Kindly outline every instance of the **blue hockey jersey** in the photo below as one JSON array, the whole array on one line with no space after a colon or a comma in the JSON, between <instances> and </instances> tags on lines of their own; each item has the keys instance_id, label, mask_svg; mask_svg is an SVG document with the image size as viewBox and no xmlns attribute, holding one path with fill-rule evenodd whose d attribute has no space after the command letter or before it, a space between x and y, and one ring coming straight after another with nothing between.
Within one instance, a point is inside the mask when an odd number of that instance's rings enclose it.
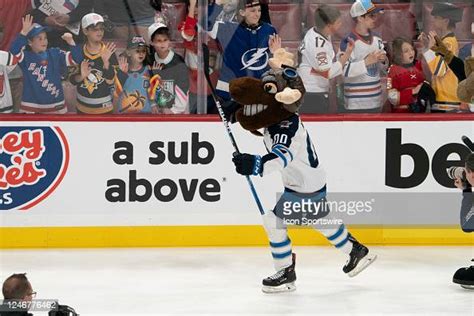
<instances>
[{"instance_id":1,"label":"blue hockey jersey","mask_svg":"<svg viewBox=\"0 0 474 316\"><path fill-rule=\"evenodd\" d=\"M151 70L149 66L144 66L138 71L129 71L129 73L123 73L121 70L117 72L116 91L119 96L118 105L118 113L151 113L151 107L152 105L149 97L148 90L150 86L150 74Z\"/></svg>"},{"instance_id":2,"label":"blue hockey jersey","mask_svg":"<svg viewBox=\"0 0 474 316\"><path fill-rule=\"evenodd\" d=\"M271 35L277 34L275 28L271 25L267 23L263 23L255 28L251 28L244 25L233 22L216 22L213 29L210 33L211 37L218 40L224 53L223 58L223 63L216 89L218 94L226 100L230 100L229 87L229 82L233 79L248 76L258 78L269 69L268 62L271 54L268 43Z\"/></svg>"},{"instance_id":3,"label":"blue hockey jersey","mask_svg":"<svg viewBox=\"0 0 474 316\"><path fill-rule=\"evenodd\" d=\"M76 64L75 60L78 61L82 59L82 55L77 47L71 47L74 52L74 58L72 52L64 52L57 48L51 48L41 53L35 53L25 49L28 42L26 37L20 34L15 40L11 47L11 53L17 57L23 73L23 92L20 112L33 113L64 113L66 112L63 88L62 87L62 76L66 74L67 67Z\"/></svg>"}]
</instances>

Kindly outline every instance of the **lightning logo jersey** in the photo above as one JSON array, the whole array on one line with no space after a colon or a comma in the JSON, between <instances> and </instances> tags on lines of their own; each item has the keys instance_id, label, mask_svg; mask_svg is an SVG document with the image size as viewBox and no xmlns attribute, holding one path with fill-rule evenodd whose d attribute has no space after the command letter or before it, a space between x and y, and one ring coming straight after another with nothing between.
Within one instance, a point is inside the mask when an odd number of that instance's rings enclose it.
<instances>
[{"instance_id":1,"label":"lightning logo jersey","mask_svg":"<svg viewBox=\"0 0 474 316\"><path fill-rule=\"evenodd\" d=\"M229 82L233 79L247 76L256 78L260 78L263 73L269 69L268 63L271 53L268 44L270 36L276 34L275 28L271 24L263 23L255 28L250 28L244 25L233 22L216 22L214 26L213 30L209 33L211 37L218 40L224 53L223 58L223 63L216 89L218 94L225 99L230 99L229 90Z\"/></svg>"},{"instance_id":2,"label":"lightning logo jersey","mask_svg":"<svg viewBox=\"0 0 474 316\"><path fill-rule=\"evenodd\" d=\"M282 178L285 188L292 190L299 193L313 193L323 188L326 183L326 175L324 170L321 166L314 146L308 132L303 125L298 115L295 114L289 118L265 129L264 134L264 143L269 154L264 157L263 176L271 173L277 171L281 172Z\"/></svg>"}]
</instances>

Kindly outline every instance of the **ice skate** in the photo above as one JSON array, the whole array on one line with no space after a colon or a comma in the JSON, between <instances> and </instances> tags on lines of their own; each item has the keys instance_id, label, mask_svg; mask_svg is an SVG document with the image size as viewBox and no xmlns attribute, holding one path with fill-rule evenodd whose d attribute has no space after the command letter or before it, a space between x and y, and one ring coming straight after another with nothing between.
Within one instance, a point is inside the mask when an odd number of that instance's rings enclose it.
<instances>
[{"instance_id":1,"label":"ice skate","mask_svg":"<svg viewBox=\"0 0 474 316\"><path fill-rule=\"evenodd\" d=\"M377 257L376 255L369 254L369 249L360 243L351 236L349 238L352 243L353 243L353 247L350 253L350 258L346 264L343 268L343 272L347 274L349 277L353 277L357 275L375 261Z\"/></svg>"},{"instance_id":2,"label":"ice skate","mask_svg":"<svg viewBox=\"0 0 474 316\"><path fill-rule=\"evenodd\" d=\"M469 266L471 267L465 267L458 269L455 273L453 277L453 282L460 285L461 287L465 289L474 290L474 265ZM474 262L474 259L471 260Z\"/></svg>"},{"instance_id":3,"label":"ice skate","mask_svg":"<svg viewBox=\"0 0 474 316\"><path fill-rule=\"evenodd\" d=\"M292 257L292 265L279 271L273 275L269 277L264 279L262 282L263 285L262 290L265 293L272 293L291 292L297 289L295 283L296 279L295 266L296 256L293 252Z\"/></svg>"}]
</instances>

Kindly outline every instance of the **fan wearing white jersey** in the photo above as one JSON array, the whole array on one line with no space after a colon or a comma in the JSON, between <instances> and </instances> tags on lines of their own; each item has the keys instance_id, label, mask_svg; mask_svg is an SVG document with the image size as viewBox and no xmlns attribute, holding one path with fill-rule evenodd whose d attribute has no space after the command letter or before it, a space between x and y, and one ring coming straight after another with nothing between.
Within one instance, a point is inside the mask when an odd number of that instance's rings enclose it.
<instances>
[{"instance_id":1,"label":"fan wearing white jersey","mask_svg":"<svg viewBox=\"0 0 474 316\"><path fill-rule=\"evenodd\" d=\"M0 114L5 113L13 113L13 102L12 97L8 75L15 67L19 60L13 55L9 53L4 51L0 51Z\"/></svg>"},{"instance_id":2,"label":"fan wearing white jersey","mask_svg":"<svg viewBox=\"0 0 474 316\"><path fill-rule=\"evenodd\" d=\"M329 109L329 94L330 80L338 76L342 75L343 66L347 63L351 55L353 47L353 41L348 44L345 51L340 54L338 60L335 60L336 54L332 45L331 36L338 31L342 24L340 11L335 7L325 5L321 5L315 12L315 26L308 30L300 46L299 51L301 55L301 62L297 72L303 80L306 92L302 106L298 113L327 113Z\"/></svg>"},{"instance_id":3,"label":"fan wearing white jersey","mask_svg":"<svg viewBox=\"0 0 474 316\"><path fill-rule=\"evenodd\" d=\"M377 7L369 0L357 0L352 6L350 12L351 17L357 22L355 28L341 43L341 50L345 50L348 44L354 40L354 47L349 62L345 65L343 70L344 86L345 110L349 112L380 112L383 104L383 95L380 73L387 69L388 61L381 38L373 34L372 31L375 27L377 19L379 14L383 13L383 9ZM375 58L376 62L372 62Z\"/></svg>"}]
</instances>

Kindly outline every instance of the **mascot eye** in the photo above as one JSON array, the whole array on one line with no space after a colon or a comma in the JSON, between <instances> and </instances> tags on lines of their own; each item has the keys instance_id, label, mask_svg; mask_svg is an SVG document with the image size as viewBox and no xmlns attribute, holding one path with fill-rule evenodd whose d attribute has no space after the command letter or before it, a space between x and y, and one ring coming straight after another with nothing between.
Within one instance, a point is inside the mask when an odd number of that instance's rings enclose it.
<instances>
[{"instance_id":1,"label":"mascot eye","mask_svg":"<svg viewBox=\"0 0 474 316\"><path fill-rule=\"evenodd\" d=\"M266 92L272 94L276 94L277 92L277 87L275 83L266 83L264 86L265 93Z\"/></svg>"}]
</instances>

